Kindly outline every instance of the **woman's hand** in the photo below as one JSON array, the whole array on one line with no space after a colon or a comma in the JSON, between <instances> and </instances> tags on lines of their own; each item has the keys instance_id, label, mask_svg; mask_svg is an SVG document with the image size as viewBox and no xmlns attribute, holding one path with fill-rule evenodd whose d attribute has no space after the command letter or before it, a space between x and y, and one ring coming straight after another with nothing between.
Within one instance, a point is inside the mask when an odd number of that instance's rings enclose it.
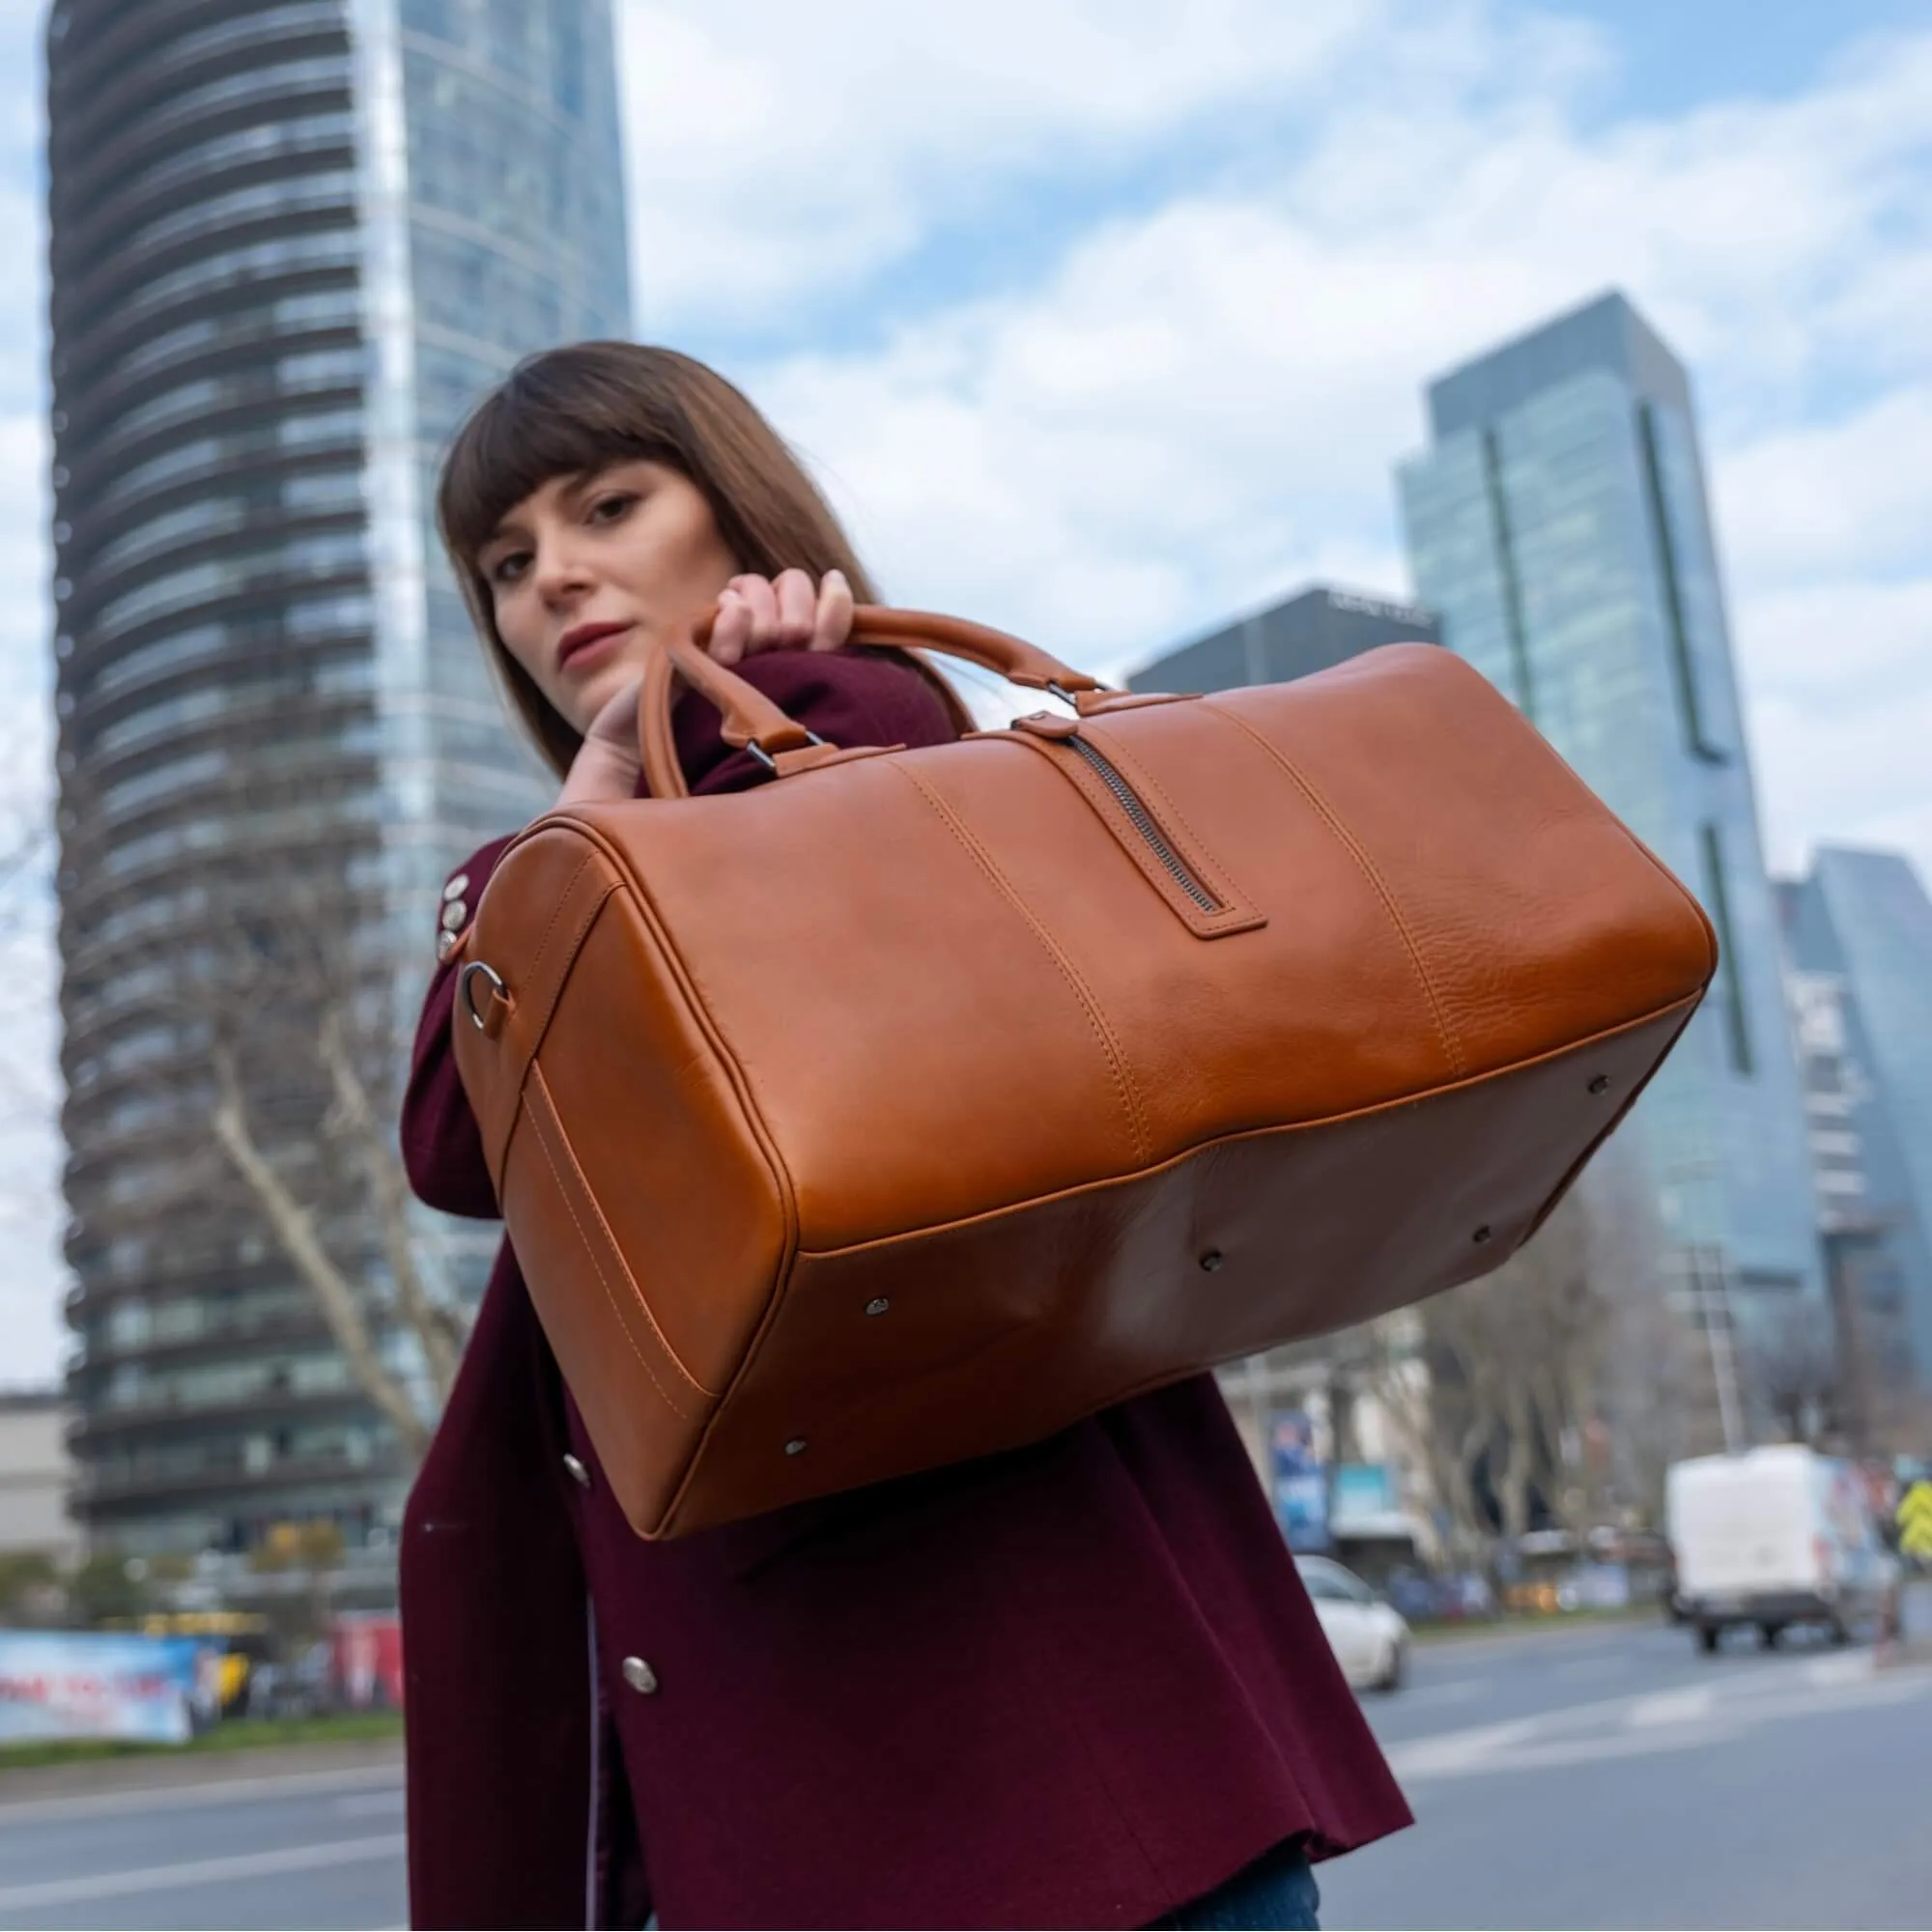
<instances>
[{"instance_id":1,"label":"woman's hand","mask_svg":"<svg viewBox=\"0 0 1932 1932\"><path fill-rule=\"evenodd\" d=\"M641 769L637 714L642 680L635 680L622 687L600 710L591 723L556 801L557 806L627 800L635 795Z\"/></svg>"},{"instance_id":2,"label":"woman's hand","mask_svg":"<svg viewBox=\"0 0 1932 1932\"><path fill-rule=\"evenodd\" d=\"M832 652L846 643L853 622L855 597L843 573L833 569L815 588L810 576L801 569L786 569L774 580L749 574L733 577L722 594L707 648L713 660L726 667L764 650L794 648Z\"/></svg>"},{"instance_id":3,"label":"woman's hand","mask_svg":"<svg viewBox=\"0 0 1932 1932\"><path fill-rule=\"evenodd\" d=\"M842 572L830 571L816 588L805 571L791 568L773 580L750 574L734 577L722 594L707 648L714 661L728 667L751 655L777 649L837 650L850 636L855 599ZM557 806L624 800L634 797L641 771L637 720L640 682L631 682L611 697L593 719L558 797Z\"/></svg>"}]
</instances>

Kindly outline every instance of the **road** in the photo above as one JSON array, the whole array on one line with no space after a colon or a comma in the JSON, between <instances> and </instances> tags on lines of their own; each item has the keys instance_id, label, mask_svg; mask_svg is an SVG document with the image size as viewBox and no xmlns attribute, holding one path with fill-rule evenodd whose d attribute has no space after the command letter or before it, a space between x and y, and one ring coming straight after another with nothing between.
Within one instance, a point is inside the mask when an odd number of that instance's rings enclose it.
<instances>
[{"instance_id":1,"label":"road","mask_svg":"<svg viewBox=\"0 0 1932 1932\"><path fill-rule=\"evenodd\" d=\"M1932 1783L1932 1668L1874 1670L1871 1653L1798 1643L1775 1654L1745 1647L1703 1659L1685 1632L1641 1624L1455 1642L1418 1649L1407 1688L1365 1705L1417 1813L1417 1829L1321 1869L1324 1926L1352 1927L1924 1926L1932 1918L1932 1835L1926 1832L1925 1792Z\"/></svg>"},{"instance_id":2,"label":"road","mask_svg":"<svg viewBox=\"0 0 1932 1932\"><path fill-rule=\"evenodd\" d=\"M1418 1829L1321 1870L1327 1926L1914 1926L1932 1918L1932 1835L1924 1828L1924 1792L1932 1778L1932 1669L1874 1671L1870 1652L1805 1647L1698 1658L1683 1633L1638 1625L1453 1641L1417 1650L1407 1688L1366 1705L1418 1812ZM270 1776L221 1786L0 1804L0 1927L392 1927L404 1924L401 1784L393 1768Z\"/></svg>"},{"instance_id":3,"label":"road","mask_svg":"<svg viewBox=\"0 0 1932 1932\"><path fill-rule=\"evenodd\" d=\"M277 1775L242 1783L189 1784L134 1794L0 1803L0 1927L337 1928L401 1927L407 1918L403 1871L403 1802L399 1772L387 1769Z\"/></svg>"}]
</instances>

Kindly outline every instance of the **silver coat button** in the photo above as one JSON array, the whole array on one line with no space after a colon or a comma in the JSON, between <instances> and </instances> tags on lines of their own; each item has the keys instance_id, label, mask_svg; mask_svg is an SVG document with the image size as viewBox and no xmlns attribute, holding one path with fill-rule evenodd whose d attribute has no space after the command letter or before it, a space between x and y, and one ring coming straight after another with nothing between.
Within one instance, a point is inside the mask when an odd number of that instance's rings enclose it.
<instances>
[{"instance_id":1,"label":"silver coat button","mask_svg":"<svg viewBox=\"0 0 1932 1932\"><path fill-rule=\"evenodd\" d=\"M583 1462L573 1454L566 1453L562 1459L564 1467L573 1480L582 1488L588 1489L591 1483L589 1471Z\"/></svg>"},{"instance_id":2,"label":"silver coat button","mask_svg":"<svg viewBox=\"0 0 1932 1932\"><path fill-rule=\"evenodd\" d=\"M640 1658L633 1656L622 1660L621 1670L624 1679L631 1689L642 1695L654 1694L658 1689L658 1678L648 1662Z\"/></svg>"},{"instance_id":3,"label":"silver coat button","mask_svg":"<svg viewBox=\"0 0 1932 1932\"><path fill-rule=\"evenodd\" d=\"M440 916L440 923L443 930L450 932L460 931L468 920L468 907L461 898L445 903Z\"/></svg>"},{"instance_id":4,"label":"silver coat button","mask_svg":"<svg viewBox=\"0 0 1932 1932\"><path fill-rule=\"evenodd\" d=\"M439 963L446 962L455 951L461 940L461 934L449 931L439 932L436 951Z\"/></svg>"},{"instance_id":5,"label":"silver coat button","mask_svg":"<svg viewBox=\"0 0 1932 1932\"><path fill-rule=\"evenodd\" d=\"M468 873L459 872L448 881L442 890L442 899L446 902L463 899L470 883Z\"/></svg>"}]
</instances>

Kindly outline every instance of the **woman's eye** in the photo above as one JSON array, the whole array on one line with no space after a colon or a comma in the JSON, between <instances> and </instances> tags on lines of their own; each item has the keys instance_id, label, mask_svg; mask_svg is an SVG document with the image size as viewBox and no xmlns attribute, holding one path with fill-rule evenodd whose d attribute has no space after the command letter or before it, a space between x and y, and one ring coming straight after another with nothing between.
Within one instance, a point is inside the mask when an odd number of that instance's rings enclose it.
<instances>
[{"instance_id":1,"label":"woman's eye","mask_svg":"<svg viewBox=\"0 0 1932 1932\"><path fill-rule=\"evenodd\" d=\"M493 583L500 584L514 582L527 568L529 554L526 552L516 552L506 554L495 560L488 568L486 575Z\"/></svg>"},{"instance_id":2,"label":"woman's eye","mask_svg":"<svg viewBox=\"0 0 1932 1932\"><path fill-rule=\"evenodd\" d=\"M596 498L590 507L589 520L594 523L612 523L619 520L638 500L636 494L617 493Z\"/></svg>"}]
</instances>

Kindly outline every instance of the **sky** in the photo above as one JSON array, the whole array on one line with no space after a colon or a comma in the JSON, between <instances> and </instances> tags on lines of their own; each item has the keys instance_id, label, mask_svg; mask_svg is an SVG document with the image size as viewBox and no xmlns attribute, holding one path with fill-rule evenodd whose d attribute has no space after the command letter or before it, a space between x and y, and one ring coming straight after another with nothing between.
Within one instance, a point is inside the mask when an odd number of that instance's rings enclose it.
<instances>
[{"instance_id":1,"label":"sky","mask_svg":"<svg viewBox=\"0 0 1932 1932\"><path fill-rule=\"evenodd\" d=\"M1425 440L1420 390L1431 376L1611 286L1622 288L1690 364L1700 409L1768 853L1790 870L1819 839L1898 846L1932 879L1932 17L1927 0L1455 4L1455 0L978 0L970 9L876 0L617 0L639 332L714 360L764 406L819 470L893 598L1005 624L1104 674L1315 578L1406 594L1392 467ZM0 853L46 810L49 718L38 6L0 1L0 553L15 593L0 603ZM0 1383L47 1378L60 1360L54 972L42 901L0 884Z\"/></svg>"}]
</instances>

